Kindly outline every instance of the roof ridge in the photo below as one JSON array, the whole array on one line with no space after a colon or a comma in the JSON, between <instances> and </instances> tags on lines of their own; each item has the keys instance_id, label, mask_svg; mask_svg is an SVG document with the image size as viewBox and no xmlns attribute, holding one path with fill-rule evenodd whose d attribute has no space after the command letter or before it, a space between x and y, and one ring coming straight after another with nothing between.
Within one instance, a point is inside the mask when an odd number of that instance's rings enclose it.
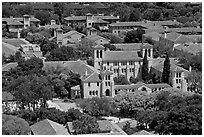
<instances>
[{"instance_id":1,"label":"roof ridge","mask_svg":"<svg viewBox=\"0 0 204 137\"><path fill-rule=\"evenodd\" d=\"M178 40L178 37L179 39L182 35L181 33L174 41Z\"/></svg>"},{"instance_id":2,"label":"roof ridge","mask_svg":"<svg viewBox=\"0 0 204 137\"><path fill-rule=\"evenodd\" d=\"M93 72L93 73L88 76L88 77L83 80L84 81L91 77L95 72ZM96 72L96 74L97 74L97 73Z\"/></svg>"}]
</instances>

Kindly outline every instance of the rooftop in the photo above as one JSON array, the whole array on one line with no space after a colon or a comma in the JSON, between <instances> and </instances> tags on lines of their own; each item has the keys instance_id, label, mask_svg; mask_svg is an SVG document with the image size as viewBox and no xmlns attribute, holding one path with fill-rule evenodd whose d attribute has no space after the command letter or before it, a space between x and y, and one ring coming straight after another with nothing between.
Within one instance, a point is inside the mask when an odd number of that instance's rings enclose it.
<instances>
[{"instance_id":1,"label":"rooftop","mask_svg":"<svg viewBox=\"0 0 204 137\"><path fill-rule=\"evenodd\" d=\"M187 37L186 36L175 32L170 32L172 33L167 33L166 38L167 39L173 41L174 41L175 45L177 43L185 43L192 42L192 40ZM160 36L163 37L164 37L164 35Z\"/></svg>"},{"instance_id":2,"label":"rooftop","mask_svg":"<svg viewBox=\"0 0 204 137\"><path fill-rule=\"evenodd\" d=\"M105 53L104 51L104 56L103 61L129 61L142 60L142 58L138 56L138 52L136 51L106 51Z\"/></svg>"},{"instance_id":3,"label":"rooftop","mask_svg":"<svg viewBox=\"0 0 204 137\"><path fill-rule=\"evenodd\" d=\"M93 42L94 42L101 39L108 41L109 41L109 40L101 36L97 35L89 35L91 36L87 36L86 38Z\"/></svg>"},{"instance_id":4,"label":"rooftop","mask_svg":"<svg viewBox=\"0 0 204 137\"><path fill-rule=\"evenodd\" d=\"M195 55L202 52L202 43L196 43L198 44L192 43L188 43L190 44L181 44L175 47L175 49L189 53L191 53Z\"/></svg>"},{"instance_id":5,"label":"rooftop","mask_svg":"<svg viewBox=\"0 0 204 137\"><path fill-rule=\"evenodd\" d=\"M157 41L159 41L159 38L163 35L157 32L151 32L149 33L143 34L143 36L148 37L149 37L154 40Z\"/></svg>"},{"instance_id":6,"label":"rooftop","mask_svg":"<svg viewBox=\"0 0 204 137\"><path fill-rule=\"evenodd\" d=\"M14 97L11 93L7 92L2 92L2 101L10 101L14 100Z\"/></svg>"},{"instance_id":7,"label":"rooftop","mask_svg":"<svg viewBox=\"0 0 204 137\"><path fill-rule=\"evenodd\" d=\"M69 134L66 128L63 126L55 122L48 119L44 119L46 120L43 120L39 122L38 122L31 126L31 129L35 136L36 135L69 135Z\"/></svg>"},{"instance_id":8,"label":"rooftop","mask_svg":"<svg viewBox=\"0 0 204 137\"><path fill-rule=\"evenodd\" d=\"M13 38L11 39L2 39L2 42L7 43L16 47L20 47L22 45L20 44L25 44L29 43L29 42L23 39Z\"/></svg>"},{"instance_id":9,"label":"rooftop","mask_svg":"<svg viewBox=\"0 0 204 137\"><path fill-rule=\"evenodd\" d=\"M5 56L8 57L11 55L15 55L15 54L18 50L18 48L10 44L3 42L2 43L2 54L3 52Z\"/></svg>"}]
</instances>

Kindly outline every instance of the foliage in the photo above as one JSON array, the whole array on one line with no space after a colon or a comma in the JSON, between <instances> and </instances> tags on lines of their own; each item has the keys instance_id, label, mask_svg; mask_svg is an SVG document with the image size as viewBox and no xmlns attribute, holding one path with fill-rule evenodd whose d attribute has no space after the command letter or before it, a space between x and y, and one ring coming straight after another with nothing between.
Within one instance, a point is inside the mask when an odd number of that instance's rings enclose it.
<instances>
[{"instance_id":1,"label":"foliage","mask_svg":"<svg viewBox=\"0 0 204 137\"><path fill-rule=\"evenodd\" d=\"M104 97L100 98L96 97L94 97L90 99L84 99L78 102L78 106L82 108L84 112L92 116L98 117L101 116L109 116L117 111L114 107L115 107L113 103L108 98Z\"/></svg>"},{"instance_id":2,"label":"foliage","mask_svg":"<svg viewBox=\"0 0 204 137\"><path fill-rule=\"evenodd\" d=\"M120 37L118 35L106 32L102 32L104 33L97 34L99 35L110 40L110 43L123 43L123 39Z\"/></svg>"},{"instance_id":3,"label":"foliage","mask_svg":"<svg viewBox=\"0 0 204 137\"><path fill-rule=\"evenodd\" d=\"M147 56L147 50L145 50L145 54L143 59L142 70L142 79L145 81L147 81L149 73L148 61Z\"/></svg>"},{"instance_id":4,"label":"foliage","mask_svg":"<svg viewBox=\"0 0 204 137\"><path fill-rule=\"evenodd\" d=\"M140 12L136 7L132 12L129 17L129 21L140 21L141 17L141 13Z\"/></svg>"},{"instance_id":5,"label":"foliage","mask_svg":"<svg viewBox=\"0 0 204 137\"><path fill-rule=\"evenodd\" d=\"M169 83L170 73L170 64L169 55L167 54L165 59L163 68L162 77L162 82L167 83Z\"/></svg>"},{"instance_id":6,"label":"foliage","mask_svg":"<svg viewBox=\"0 0 204 137\"><path fill-rule=\"evenodd\" d=\"M120 113L123 114L130 115L134 115L135 111L140 110L142 110L151 109L154 104L154 97L146 92L142 91L135 91L133 92L122 92L118 94L118 95L114 97L114 101L120 110Z\"/></svg>"},{"instance_id":7,"label":"foliage","mask_svg":"<svg viewBox=\"0 0 204 137\"><path fill-rule=\"evenodd\" d=\"M28 135L30 131L31 131L29 126L27 122L23 119L13 116L3 114L2 117L2 134L5 135Z\"/></svg>"},{"instance_id":8,"label":"foliage","mask_svg":"<svg viewBox=\"0 0 204 137\"><path fill-rule=\"evenodd\" d=\"M144 30L143 30L139 28L140 29L129 31L128 31L125 38L124 37L124 42L127 43L138 43L142 42L142 35L145 33Z\"/></svg>"},{"instance_id":9,"label":"foliage","mask_svg":"<svg viewBox=\"0 0 204 137\"><path fill-rule=\"evenodd\" d=\"M107 48L111 51L113 51L117 50L115 46L110 44L106 44L102 45L106 48L105 49L106 52Z\"/></svg>"},{"instance_id":10,"label":"foliage","mask_svg":"<svg viewBox=\"0 0 204 137\"><path fill-rule=\"evenodd\" d=\"M129 84L128 80L127 79L124 75L121 75L117 77L114 77L114 84L117 85L125 85Z\"/></svg>"},{"instance_id":11,"label":"foliage","mask_svg":"<svg viewBox=\"0 0 204 137\"><path fill-rule=\"evenodd\" d=\"M98 133L100 131L99 126L95 118L88 115L82 115L80 118L74 121L73 121L72 125L73 123L73 129L75 130L75 134L87 134Z\"/></svg>"},{"instance_id":12,"label":"foliage","mask_svg":"<svg viewBox=\"0 0 204 137\"><path fill-rule=\"evenodd\" d=\"M70 47L64 46L57 48L51 51L49 56L47 56L46 61L66 61L75 59L75 55L76 56L74 52L74 49Z\"/></svg>"},{"instance_id":13,"label":"foliage","mask_svg":"<svg viewBox=\"0 0 204 137\"><path fill-rule=\"evenodd\" d=\"M58 48L58 46L55 40L50 41L46 40L42 41L40 44L40 48L43 54L44 55L45 55L53 50Z\"/></svg>"},{"instance_id":14,"label":"foliage","mask_svg":"<svg viewBox=\"0 0 204 137\"><path fill-rule=\"evenodd\" d=\"M50 21L50 15L49 11L36 11L35 13L35 17L40 20L40 25L45 25L49 23Z\"/></svg>"},{"instance_id":15,"label":"foliage","mask_svg":"<svg viewBox=\"0 0 204 137\"><path fill-rule=\"evenodd\" d=\"M26 38L26 40L30 42L31 43L39 44L45 40L46 38L42 35L39 33L31 33L29 32Z\"/></svg>"},{"instance_id":16,"label":"foliage","mask_svg":"<svg viewBox=\"0 0 204 137\"><path fill-rule=\"evenodd\" d=\"M35 74L39 75L42 74L43 61L41 59L34 57L31 58L27 60L23 60L25 59L19 61L18 64L17 68L20 68L21 70L24 74L25 75Z\"/></svg>"},{"instance_id":17,"label":"foliage","mask_svg":"<svg viewBox=\"0 0 204 137\"><path fill-rule=\"evenodd\" d=\"M191 90L197 93L201 93L202 95L202 76L201 72L195 71L194 71L190 72L190 73L186 79L188 80L190 90Z\"/></svg>"}]
</instances>

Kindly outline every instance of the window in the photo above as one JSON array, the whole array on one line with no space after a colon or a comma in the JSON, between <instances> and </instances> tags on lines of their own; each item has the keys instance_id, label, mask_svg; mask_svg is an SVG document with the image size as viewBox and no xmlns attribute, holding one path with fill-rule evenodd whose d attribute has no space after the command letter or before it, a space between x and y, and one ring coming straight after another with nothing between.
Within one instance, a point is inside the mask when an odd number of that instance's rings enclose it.
<instances>
[{"instance_id":1,"label":"window","mask_svg":"<svg viewBox=\"0 0 204 137\"><path fill-rule=\"evenodd\" d=\"M99 86L99 82L97 82L97 86Z\"/></svg>"},{"instance_id":2,"label":"window","mask_svg":"<svg viewBox=\"0 0 204 137\"><path fill-rule=\"evenodd\" d=\"M108 75L108 80L110 80L110 75Z\"/></svg>"},{"instance_id":3,"label":"window","mask_svg":"<svg viewBox=\"0 0 204 137\"><path fill-rule=\"evenodd\" d=\"M107 86L107 82L105 82L105 86Z\"/></svg>"},{"instance_id":4,"label":"window","mask_svg":"<svg viewBox=\"0 0 204 137\"><path fill-rule=\"evenodd\" d=\"M109 62L107 62L107 66L109 66Z\"/></svg>"},{"instance_id":5,"label":"window","mask_svg":"<svg viewBox=\"0 0 204 137\"><path fill-rule=\"evenodd\" d=\"M179 83L181 83L181 79L179 79Z\"/></svg>"},{"instance_id":6,"label":"window","mask_svg":"<svg viewBox=\"0 0 204 137\"><path fill-rule=\"evenodd\" d=\"M96 54L97 57L95 58L99 58L99 51L97 49Z\"/></svg>"},{"instance_id":7,"label":"window","mask_svg":"<svg viewBox=\"0 0 204 137\"><path fill-rule=\"evenodd\" d=\"M134 65L134 63L135 62L131 61L130 60L129 65Z\"/></svg>"},{"instance_id":8,"label":"window","mask_svg":"<svg viewBox=\"0 0 204 137\"><path fill-rule=\"evenodd\" d=\"M100 52L100 58L102 58L102 49Z\"/></svg>"},{"instance_id":9,"label":"window","mask_svg":"<svg viewBox=\"0 0 204 137\"><path fill-rule=\"evenodd\" d=\"M150 53L150 49L148 49L148 54L150 58L151 51Z\"/></svg>"},{"instance_id":10,"label":"window","mask_svg":"<svg viewBox=\"0 0 204 137\"><path fill-rule=\"evenodd\" d=\"M94 91L97 93L94 94L98 95L98 91Z\"/></svg>"},{"instance_id":11,"label":"window","mask_svg":"<svg viewBox=\"0 0 204 137\"><path fill-rule=\"evenodd\" d=\"M91 84L89 82L88 84L89 88Z\"/></svg>"},{"instance_id":12,"label":"window","mask_svg":"<svg viewBox=\"0 0 204 137\"><path fill-rule=\"evenodd\" d=\"M110 84L112 83L108 82L108 86L112 85Z\"/></svg>"},{"instance_id":13,"label":"window","mask_svg":"<svg viewBox=\"0 0 204 137\"><path fill-rule=\"evenodd\" d=\"M116 89L115 92L116 96L118 93L118 91Z\"/></svg>"},{"instance_id":14,"label":"window","mask_svg":"<svg viewBox=\"0 0 204 137\"><path fill-rule=\"evenodd\" d=\"M176 83L178 84L178 79L176 79Z\"/></svg>"},{"instance_id":15,"label":"window","mask_svg":"<svg viewBox=\"0 0 204 137\"><path fill-rule=\"evenodd\" d=\"M92 95L92 91L89 91L89 95Z\"/></svg>"},{"instance_id":16,"label":"window","mask_svg":"<svg viewBox=\"0 0 204 137\"><path fill-rule=\"evenodd\" d=\"M93 95L95 95L95 91L93 91Z\"/></svg>"},{"instance_id":17,"label":"window","mask_svg":"<svg viewBox=\"0 0 204 137\"><path fill-rule=\"evenodd\" d=\"M91 24L92 23L88 23L89 27Z\"/></svg>"},{"instance_id":18,"label":"window","mask_svg":"<svg viewBox=\"0 0 204 137\"><path fill-rule=\"evenodd\" d=\"M118 62L112 63L114 64L114 66L118 66Z\"/></svg>"},{"instance_id":19,"label":"window","mask_svg":"<svg viewBox=\"0 0 204 137\"><path fill-rule=\"evenodd\" d=\"M139 61L139 65L141 65L141 61Z\"/></svg>"},{"instance_id":20,"label":"window","mask_svg":"<svg viewBox=\"0 0 204 137\"><path fill-rule=\"evenodd\" d=\"M99 67L100 66L100 62L98 62Z\"/></svg>"},{"instance_id":21,"label":"window","mask_svg":"<svg viewBox=\"0 0 204 137\"><path fill-rule=\"evenodd\" d=\"M126 65L126 62L123 62L120 64L125 65Z\"/></svg>"},{"instance_id":22,"label":"window","mask_svg":"<svg viewBox=\"0 0 204 137\"><path fill-rule=\"evenodd\" d=\"M181 77L181 73L179 73L179 77Z\"/></svg>"}]
</instances>

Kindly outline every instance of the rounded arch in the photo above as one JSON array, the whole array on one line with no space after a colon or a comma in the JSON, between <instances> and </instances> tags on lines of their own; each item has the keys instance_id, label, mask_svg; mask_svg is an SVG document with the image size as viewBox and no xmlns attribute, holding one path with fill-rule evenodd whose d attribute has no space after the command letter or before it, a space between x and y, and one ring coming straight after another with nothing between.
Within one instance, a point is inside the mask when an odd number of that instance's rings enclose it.
<instances>
[{"instance_id":1,"label":"rounded arch","mask_svg":"<svg viewBox=\"0 0 204 137\"><path fill-rule=\"evenodd\" d=\"M148 90L144 87L142 87L142 91L146 91Z\"/></svg>"},{"instance_id":2,"label":"rounded arch","mask_svg":"<svg viewBox=\"0 0 204 137\"><path fill-rule=\"evenodd\" d=\"M106 96L110 96L110 90L108 89L106 89L105 94Z\"/></svg>"}]
</instances>

